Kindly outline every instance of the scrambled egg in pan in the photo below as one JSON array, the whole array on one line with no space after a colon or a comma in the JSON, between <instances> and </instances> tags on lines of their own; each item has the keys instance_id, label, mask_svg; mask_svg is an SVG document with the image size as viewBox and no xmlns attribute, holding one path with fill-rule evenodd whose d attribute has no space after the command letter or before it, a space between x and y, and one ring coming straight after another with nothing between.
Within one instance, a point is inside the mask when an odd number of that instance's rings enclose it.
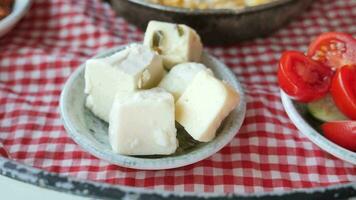
<instances>
[{"instance_id":1,"label":"scrambled egg in pan","mask_svg":"<svg viewBox=\"0 0 356 200\"><path fill-rule=\"evenodd\" d=\"M180 7L184 8L197 9L235 9L242 8L246 6L254 6L270 2L273 0L151 0L151 2L152 2L168 6Z\"/></svg>"}]
</instances>

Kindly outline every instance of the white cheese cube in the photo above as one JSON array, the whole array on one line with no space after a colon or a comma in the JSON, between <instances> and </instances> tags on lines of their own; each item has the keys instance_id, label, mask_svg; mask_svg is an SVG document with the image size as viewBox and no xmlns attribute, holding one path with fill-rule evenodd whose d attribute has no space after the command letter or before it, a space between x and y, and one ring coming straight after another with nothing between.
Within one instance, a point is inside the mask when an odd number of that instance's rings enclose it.
<instances>
[{"instance_id":1,"label":"white cheese cube","mask_svg":"<svg viewBox=\"0 0 356 200\"><path fill-rule=\"evenodd\" d=\"M147 27L144 38L144 44L148 46L152 49L158 52L163 58L164 66L169 69L175 65L180 63L192 61L193 62L199 62L201 57L203 47L199 36L194 29L182 24L177 24L162 22L154 21L150 21Z\"/></svg>"},{"instance_id":2,"label":"white cheese cube","mask_svg":"<svg viewBox=\"0 0 356 200\"><path fill-rule=\"evenodd\" d=\"M172 94L177 101L179 97L180 97L185 90L188 85L192 82L197 73L203 70L208 72L209 74L213 75L213 72L202 64L198 63L190 62L192 63L184 63L176 65L175 67L171 69L167 75L161 81L158 86L165 89L166 90Z\"/></svg>"},{"instance_id":3,"label":"white cheese cube","mask_svg":"<svg viewBox=\"0 0 356 200\"><path fill-rule=\"evenodd\" d=\"M134 44L129 46L125 49L106 58L89 59L86 63L85 74L85 93L88 94L86 105L92 112L100 118L108 122L110 111L114 97L118 93L122 94L144 88L151 88L158 85L163 75L164 70L161 57L147 47L142 45Z\"/></svg>"},{"instance_id":4,"label":"white cheese cube","mask_svg":"<svg viewBox=\"0 0 356 200\"><path fill-rule=\"evenodd\" d=\"M166 155L174 153L178 145L178 142L176 138L176 132L174 114L175 116L174 100L171 94L160 88L156 88L148 90L144 90L132 93L122 96L118 95L115 99L113 105L110 115L109 126L109 138L113 151L120 154L131 155Z\"/></svg>"},{"instance_id":5,"label":"white cheese cube","mask_svg":"<svg viewBox=\"0 0 356 200\"><path fill-rule=\"evenodd\" d=\"M200 71L176 103L176 121L182 125L185 129L194 139L203 142L211 141L215 137L216 131L225 117L236 107L239 102L239 95L232 87L221 81L215 78L206 71Z\"/></svg>"}]
</instances>

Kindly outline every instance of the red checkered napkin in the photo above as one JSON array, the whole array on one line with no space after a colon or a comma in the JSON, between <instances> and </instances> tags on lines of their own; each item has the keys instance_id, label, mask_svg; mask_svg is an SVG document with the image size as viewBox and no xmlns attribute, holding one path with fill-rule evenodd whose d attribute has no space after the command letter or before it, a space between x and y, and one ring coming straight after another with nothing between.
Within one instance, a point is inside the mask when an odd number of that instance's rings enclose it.
<instances>
[{"instance_id":1,"label":"red checkered napkin","mask_svg":"<svg viewBox=\"0 0 356 200\"><path fill-rule=\"evenodd\" d=\"M276 77L276 68L278 59L282 51L289 49L305 51L310 39L325 31L343 31L356 35L356 1L352 0L333 1L329 0L318 0L300 17L270 37L226 47L210 48L208 50L229 65L245 88L248 102L246 119L237 136L223 149L209 158L192 165L172 170L150 171L133 170L112 165L107 162L98 159L83 151L66 133L61 122L58 110L59 96L64 83L75 68L94 54L114 46L142 40L142 33L119 17L115 17L114 13L108 4L95 0L87 1L65 0L35 0L30 11L20 23L9 33L0 39L0 140L12 159L43 169L80 178L115 184L180 192L184 191L201 192L249 193L279 191L288 191L295 189L325 186L356 181L356 167L331 156L323 151L302 135L290 121L282 107Z\"/></svg>"}]
</instances>

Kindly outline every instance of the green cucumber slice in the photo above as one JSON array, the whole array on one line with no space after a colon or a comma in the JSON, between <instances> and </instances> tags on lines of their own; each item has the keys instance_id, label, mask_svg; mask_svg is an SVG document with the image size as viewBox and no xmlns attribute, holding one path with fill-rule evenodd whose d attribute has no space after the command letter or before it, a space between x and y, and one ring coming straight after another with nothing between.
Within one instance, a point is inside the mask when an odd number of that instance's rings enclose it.
<instances>
[{"instance_id":1,"label":"green cucumber slice","mask_svg":"<svg viewBox=\"0 0 356 200\"><path fill-rule=\"evenodd\" d=\"M348 118L342 114L336 106L330 94L327 95L321 99L307 104L308 111L310 112L312 116L313 116L319 120L326 122L331 121L343 120L347 120Z\"/></svg>"}]
</instances>

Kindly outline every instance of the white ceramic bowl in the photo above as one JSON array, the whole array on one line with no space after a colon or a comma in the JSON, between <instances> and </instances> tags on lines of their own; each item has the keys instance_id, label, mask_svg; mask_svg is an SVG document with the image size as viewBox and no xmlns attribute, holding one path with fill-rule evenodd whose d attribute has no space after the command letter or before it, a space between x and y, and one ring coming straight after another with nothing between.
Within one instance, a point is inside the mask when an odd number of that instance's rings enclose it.
<instances>
[{"instance_id":1,"label":"white ceramic bowl","mask_svg":"<svg viewBox=\"0 0 356 200\"><path fill-rule=\"evenodd\" d=\"M295 102L288 97L288 95L281 90L281 96L283 105L288 115L291 120L300 131L314 143L327 152L343 160L351 163L356 165L356 153L348 150L334 143L326 138L320 133L316 129L316 128L312 126L310 121L305 117L303 109L303 105Z\"/></svg>"},{"instance_id":2,"label":"white ceramic bowl","mask_svg":"<svg viewBox=\"0 0 356 200\"><path fill-rule=\"evenodd\" d=\"M188 145L181 145L175 154L167 156L130 156L120 155L113 152L109 143L107 134L108 124L102 121L92 114L89 110L85 108L84 103L86 96L84 93L84 71L85 65L81 65L70 77L67 81L61 94L60 103L60 111L64 125L68 133L73 139L77 143L84 149L97 157L117 165L131 168L151 170L175 168L191 164L197 162L206 158L218 151L231 141L238 131L241 126L245 116L246 105L245 98L242 87L236 79L235 75L221 62L204 52L202 58L202 62L214 72L215 76L226 81L240 93L241 98L241 102L226 118L218 130L216 138L210 142L206 143L197 143L191 140L186 140ZM123 49L123 47L112 49L95 57L105 57ZM181 129L178 128L179 135L184 135Z\"/></svg>"},{"instance_id":3,"label":"white ceramic bowl","mask_svg":"<svg viewBox=\"0 0 356 200\"><path fill-rule=\"evenodd\" d=\"M0 37L4 35L12 29L21 18L25 15L29 8L31 3L31 0L15 0L12 11L8 16L1 20L0 21Z\"/></svg>"}]
</instances>

